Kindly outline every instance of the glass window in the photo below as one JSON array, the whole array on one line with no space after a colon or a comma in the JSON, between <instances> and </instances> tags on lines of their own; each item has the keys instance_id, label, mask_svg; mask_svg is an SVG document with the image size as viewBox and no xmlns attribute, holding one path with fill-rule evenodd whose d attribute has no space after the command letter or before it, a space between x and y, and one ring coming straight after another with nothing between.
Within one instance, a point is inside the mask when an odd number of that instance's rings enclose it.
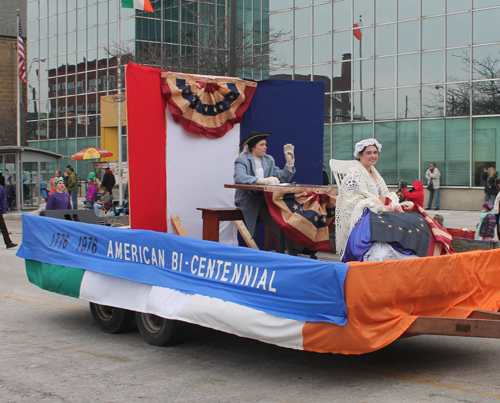
<instances>
[{"instance_id":1,"label":"glass window","mask_svg":"<svg viewBox=\"0 0 500 403\"><path fill-rule=\"evenodd\" d=\"M444 116L444 85L436 85L434 86L422 86L421 93L422 117L439 117Z\"/></svg>"},{"instance_id":2,"label":"glass window","mask_svg":"<svg viewBox=\"0 0 500 403\"><path fill-rule=\"evenodd\" d=\"M67 23L68 31L71 31L76 30L77 27L76 11L69 11L67 14Z\"/></svg>"},{"instance_id":3,"label":"glass window","mask_svg":"<svg viewBox=\"0 0 500 403\"><path fill-rule=\"evenodd\" d=\"M342 93L334 93L331 98L332 112L332 122L347 122L351 120L351 93L344 92Z\"/></svg>"},{"instance_id":4,"label":"glass window","mask_svg":"<svg viewBox=\"0 0 500 403\"><path fill-rule=\"evenodd\" d=\"M396 122L380 122L375 124L375 137L383 146L379 159L376 166L377 169L384 179L387 184L397 184L398 179L397 170L397 145L398 143L396 129Z\"/></svg>"},{"instance_id":5,"label":"glass window","mask_svg":"<svg viewBox=\"0 0 500 403\"><path fill-rule=\"evenodd\" d=\"M47 17L48 13L48 1L46 0L39 0L39 16L40 18Z\"/></svg>"},{"instance_id":6,"label":"glass window","mask_svg":"<svg viewBox=\"0 0 500 403\"><path fill-rule=\"evenodd\" d=\"M336 125L332 125L332 157L336 159L350 160L353 159L353 153L354 149L352 132L353 126L358 126L360 125L344 124L338 124ZM371 127L371 124L368 125Z\"/></svg>"},{"instance_id":7,"label":"glass window","mask_svg":"<svg viewBox=\"0 0 500 403\"><path fill-rule=\"evenodd\" d=\"M473 109L473 115L485 115L500 114L500 81L496 80L489 80L487 81L480 81L472 83Z\"/></svg>"},{"instance_id":8,"label":"glass window","mask_svg":"<svg viewBox=\"0 0 500 403\"><path fill-rule=\"evenodd\" d=\"M59 13L63 13L66 12L66 0L58 0L58 11Z\"/></svg>"},{"instance_id":9,"label":"glass window","mask_svg":"<svg viewBox=\"0 0 500 403\"><path fill-rule=\"evenodd\" d=\"M500 31L495 29L488 29L485 27L494 27L497 25L500 18L500 8L493 8L495 9L490 9L478 11L473 11L473 44L485 43L494 42L500 41Z\"/></svg>"},{"instance_id":10,"label":"glass window","mask_svg":"<svg viewBox=\"0 0 500 403\"><path fill-rule=\"evenodd\" d=\"M373 91L366 91L362 92L353 92L353 120L357 121L374 120L374 98Z\"/></svg>"},{"instance_id":11,"label":"glass window","mask_svg":"<svg viewBox=\"0 0 500 403\"><path fill-rule=\"evenodd\" d=\"M326 85L325 90L326 94L331 92L331 81L332 83L331 74L331 64L325 64L323 65L319 65L313 66L314 75L313 80L314 81L320 81L325 82Z\"/></svg>"},{"instance_id":12,"label":"glass window","mask_svg":"<svg viewBox=\"0 0 500 403\"><path fill-rule=\"evenodd\" d=\"M446 158L443 166L446 173L444 180L442 180L441 184L451 186L469 186L470 145L470 118L464 119L447 119L445 124L446 130Z\"/></svg>"},{"instance_id":13,"label":"glass window","mask_svg":"<svg viewBox=\"0 0 500 403\"><path fill-rule=\"evenodd\" d=\"M496 6L498 5L498 1L496 0L473 0L473 9L485 7Z\"/></svg>"},{"instance_id":14,"label":"glass window","mask_svg":"<svg viewBox=\"0 0 500 403\"><path fill-rule=\"evenodd\" d=\"M177 22L173 22L168 21L164 22L164 42L177 43L179 43L179 23ZM140 19L138 17L136 20L136 27L138 24ZM144 35L141 38L145 39ZM141 35L140 32L139 35Z\"/></svg>"},{"instance_id":15,"label":"glass window","mask_svg":"<svg viewBox=\"0 0 500 403\"><path fill-rule=\"evenodd\" d=\"M47 18L43 18L39 20L40 26L40 38L46 38L48 35L48 22Z\"/></svg>"},{"instance_id":16,"label":"glass window","mask_svg":"<svg viewBox=\"0 0 500 403\"><path fill-rule=\"evenodd\" d=\"M444 51L435 51L433 52L428 52L422 53L422 84L436 83L440 83L444 82Z\"/></svg>"},{"instance_id":17,"label":"glass window","mask_svg":"<svg viewBox=\"0 0 500 403\"><path fill-rule=\"evenodd\" d=\"M422 20L422 50L427 50L440 48L444 48L444 19L441 15L441 17L429 18Z\"/></svg>"},{"instance_id":18,"label":"glass window","mask_svg":"<svg viewBox=\"0 0 500 403\"><path fill-rule=\"evenodd\" d=\"M37 1L29 3L28 2L27 9L27 20L29 21L34 20L39 18L39 10L38 8L39 2Z\"/></svg>"},{"instance_id":19,"label":"glass window","mask_svg":"<svg viewBox=\"0 0 500 403\"><path fill-rule=\"evenodd\" d=\"M470 79L470 63L469 48L458 48L458 49L447 50L447 72L446 77L447 81L462 81Z\"/></svg>"},{"instance_id":20,"label":"glass window","mask_svg":"<svg viewBox=\"0 0 500 403\"><path fill-rule=\"evenodd\" d=\"M58 17L58 27L57 32L60 34L66 33L67 32L66 19L66 14L60 14Z\"/></svg>"},{"instance_id":21,"label":"glass window","mask_svg":"<svg viewBox=\"0 0 500 403\"><path fill-rule=\"evenodd\" d=\"M66 35L64 34L62 35L58 35L58 53L61 54L65 54L67 51L67 46Z\"/></svg>"},{"instance_id":22,"label":"glass window","mask_svg":"<svg viewBox=\"0 0 500 403\"><path fill-rule=\"evenodd\" d=\"M465 83L451 84L446 85L446 116L468 116L470 113L470 87L468 82Z\"/></svg>"},{"instance_id":23,"label":"glass window","mask_svg":"<svg viewBox=\"0 0 500 403\"><path fill-rule=\"evenodd\" d=\"M353 21L358 23L361 27L362 26L372 25L374 21L374 11L373 9L374 5L374 1L370 0L354 0L354 10ZM356 21L359 17L362 21Z\"/></svg>"},{"instance_id":24,"label":"glass window","mask_svg":"<svg viewBox=\"0 0 500 403\"><path fill-rule=\"evenodd\" d=\"M334 61L339 61L343 60L343 54L351 54L351 39L352 33L349 29L349 31L335 32L333 35L333 57Z\"/></svg>"},{"instance_id":25,"label":"glass window","mask_svg":"<svg viewBox=\"0 0 500 403\"><path fill-rule=\"evenodd\" d=\"M285 65L293 65L293 40L286 40L284 41L280 41L273 44L271 49L272 57L275 57L281 63Z\"/></svg>"},{"instance_id":26,"label":"glass window","mask_svg":"<svg viewBox=\"0 0 500 403\"><path fill-rule=\"evenodd\" d=\"M431 163L435 163L441 174L441 184L444 185L446 177L446 171L444 168L446 143L445 136L445 121L441 119L437 120L433 119L431 120L423 120L421 124L421 148L422 162L421 160L422 179L425 184L425 174Z\"/></svg>"},{"instance_id":27,"label":"glass window","mask_svg":"<svg viewBox=\"0 0 500 403\"><path fill-rule=\"evenodd\" d=\"M71 53L77 50L76 43L76 32L71 32L67 34L68 44L68 53Z\"/></svg>"},{"instance_id":28,"label":"glass window","mask_svg":"<svg viewBox=\"0 0 500 403\"><path fill-rule=\"evenodd\" d=\"M78 29L81 29L86 28L87 24L87 12L86 8L81 8L77 10Z\"/></svg>"},{"instance_id":29,"label":"glass window","mask_svg":"<svg viewBox=\"0 0 500 403\"><path fill-rule=\"evenodd\" d=\"M312 34L311 25L311 12L312 12L310 7L302 9L297 9L295 12L295 36L310 35Z\"/></svg>"},{"instance_id":30,"label":"glass window","mask_svg":"<svg viewBox=\"0 0 500 403\"><path fill-rule=\"evenodd\" d=\"M402 88L398 89L398 102L397 119L405 119L418 118L420 109L420 92L418 87L409 87L407 88Z\"/></svg>"},{"instance_id":31,"label":"glass window","mask_svg":"<svg viewBox=\"0 0 500 403\"><path fill-rule=\"evenodd\" d=\"M396 127L397 133L396 142L397 140L397 180L404 180L410 183L412 183L419 180L419 122L415 119L414 121L398 122Z\"/></svg>"},{"instance_id":32,"label":"glass window","mask_svg":"<svg viewBox=\"0 0 500 403\"><path fill-rule=\"evenodd\" d=\"M87 47L87 43L86 30L79 30L77 33L77 43L78 45L77 50L82 51L80 50L85 50Z\"/></svg>"},{"instance_id":33,"label":"glass window","mask_svg":"<svg viewBox=\"0 0 500 403\"><path fill-rule=\"evenodd\" d=\"M354 144L364 139L371 138L373 138L373 124L371 123L357 123L353 125L352 133L353 131L353 142ZM354 145L352 147L351 154L351 156L354 150Z\"/></svg>"},{"instance_id":34,"label":"glass window","mask_svg":"<svg viewBox=\"0 0 500 403\"><path fill-rule=\"evenodd\" d=\"M384 120L395 119L395 89L389 89L385 90L375 90L375 120Z\"/></svg>"},{"instance_id":35,"label":"glass window","mask_svg":"<svg viewBox=\"0 0 500 403\"><path fill-rule=\"evenodd\" d=\"M314 33L330 32L332 29L332 15L331 4L327 4L314 7Z\"/></svg>"},{"instance_id":36,"label":"glass window","mask_svg":"<svg viewBox=\"0 0 500 403\"><path fill-rule=\"evenodd\" d=\"M332 53L331 55L332 47L332 42L331 44L332 37L330 33L325 35L313 36L314 46L314 58L313 63L332 62Z\"/></svg>"},{"instance_id":37,"label":"glass window","mask_svg":"<svg viewBox=\"0 0 500 403\"><path fill-rule=\"evenodd\" d=\"M90 48L97 48L98 44L97 37L97 27L94 26L87 29L87 47Z\"/></svg>"},{"instance_id":38,"label":"glass window","mask_svg":"<svg viewBox=\"0 0 500 403\"><path fill-rule=\"evenodd\" d=\"M395 12L396 8L396 0L377 0L375 3L375 20L376 24L388 22L392 22L396 20Z\"/></svg>"},{"instance_id":39,"label":"glass window","mask_svg":"<svg viewBox=\"0 0 500 403\"><path fill-rule=\"evenodd\" d=\"M333 64L333 87L332 91L336 92L337 91L347 91L351 90L351 61L347 58L345 62L341 63L337 63Z\"/></svg>"},{"instance_id":40,"label":"glass window","mask_svg":"<svg viewBox=\"0 0 500 403\"><path fill-rule=\"evenodd\" d=\"M373 65L374 67L373 59L367 59L363 60L354 62L353 80L354 90L373 89Z\"/></svg>"},{"instance_id":41,"label":"glass window","mask_svg":"<svg viewBox=\"0 0 500 403\"><path fill-rule=\"evenodd\" d=\"M334 8L333 11L333 20L334 18L333 26L334 30L338 30L350 28L352 27L352 19L350 18L351 14L351 3L348 1L336 1L332 3Z\"/></svg>"},{"instance_id":42,"label":"glass window","mask_svg":"<svg viewBox=\"0 0 500 403\"><path fill-rule=\"evenodd\" d=\"M293 37L293 12L284 12L282 13L273 14L269 16L270 21L270 25L274 27L279 27L279 30L284 34L283 38L288 37Z\"/></svg>"},{"instance_id":43,"label":"glass window","mask_svg":"<svg viewBox=\"0 0 500 403\"><path fill-rule=\"evenodd\" d=\"M473 181L473 186L484 186L484 183L481 178L484 170L492 166L494 167L498 167L497 161L500 161L500 118L496 117L489 117L485 118L475 118L472 123L473 131L472 135L473 153L472 169Z\"/></svg>"},{"instance_id":44,"label":"glass window","mask_svg":"<svg viewBox=\"0 0 500 403\"><path fill-rule=\"evenodd\" d=\"M306 67L299 68L295 68L294 71L294 78L295 80L308 81L312 81L311 67L310 66L306 66Z\"/></svg>"},{"instance_id":45,"label":"glass window","mask_svg":"<svg viewBox=\"0 0 500 403\"><path fill-rule=\"evenodd\" d=\"M428 16L430 16L444 13L444 7L445 3L444 1L426 0L421 0L422 2L422 15L423 17Z\"/></svg>"},{"instance_id":46,"label":"glass window","mask_svg":"<svg viewBox=\"0 0 500 403\"><path fill-rule=\"evenodd\" d=\"M107 23L108 19L108 6L107 2L103 2L105 3L98 3L98 7L97 18L98 24L100 24Z\"/></svg>"},{"instance_id":47,"label":"glass window","mask_svg":"<svg viewBox=\"0 0 500 403\"><path fill-rule=\"evenodd\" d=\"M108 6L109 14L109 21L116 21L117 19L117 0L109 0Z\"/></svg>"},{"instance_id":48,"label":"glass window","mask_svg":"<svg viewBox=\"0 0 500 403\"><path fill-rule=\"evenodd\" d=\"M360 29L362 36L361 40L360 40L353 36L354 52L354 58L373 57L373 27L364 27Z\"/></svg>"},{"instance_id":49,"label":"glass window","mask_svg":"<svg viewBox=\"0 0 500 403\"><path fill-rule=\"evenodd\" d=\"M402 20L406 19L417 18L420 16L419 2L412 0L398 0L398 20Z\"/></svg>"},{"instance_id":50,"label":"glass window","mask_svg":"<svg viewBox=\"0 0 500 403\"><path fill-rule=\"evenodd\" d=\"M40 38L39 37L39 21L37 20L36 20L29 22L27 25L27 36L28 40L32 40ZM31 47L30 50L31 52Z\"/></svg>"},{"instance_id":51,"label":"glass window","mask_svg":"<svg viewBox=\"0 0 500 403\"><path fill-rule=\"evenodd\" d=\"M121 20L121 41L126 41L135 39L135 18L130 19ZM161 20L155 20L151 19L150 21L154 28L153 33L157 33L153 36L156 40L161 41Z\"/></svg>"},{"instance_id":52,"label":"glass window","mask_svg":"<svg viewBox=\"0 0 500 403\"><path fill-rule=\"evenodd\" d=\"M311 64L311 37L307 37L305 38L295 39L295 65Z\"/></svg>"},{"instance_id":53,"label":"glass window","mask_svg":"<svg viewBox=\"0 0 500 403\"><path fill-rule=\"evenodd\" d=\"M43 59L48 57L48 52L47 39L40 39L39 46L39 56L42 60Z\"/></svg>"},{"instance_id":54,"label":"glass window","mask_svg":"<svg viewBox=\"0 0 500 403\"><path fill-rule=\"evenodd\" d=\"M449 47L469 45L470 43L470 13L460 13L462 14L447 15L447 46Z\"/></svg>"},{"instance_id":55,"label":"glass window","mask_svg":"<svg viewBox=\"0 0 500 403\"><path fill-rule=\"evenodd\" d=\"M500 61L496 58L500 53L500 45L496 44L495 45L479 46L473 47L473 57L472 61L473 73L473 79L480 79L500 77Z\"/></svg>"},{"instance_id":56,"label":"glass window","mask_svg":"<svg viewBox=\"0 0 500 403\"><path fill-rule=\"evenodd\" d=\"M289 1L291 0L269 0L269 11L278 11L286 9L291 7L294 5Z\"/></svg>"},{"instance_id":57,"label":"glass window","mask_svg":"<svg viewBox=\"0 0 500 403\"><path fill-rule=\"evenodd\" d=\"M109 24L108 29L109 34L108 40L110 44L113 44L118 42L118 38L117 23L115 22Z\"/></svg>"},{"instance_id":58,"label":"glass window","mask_svg":"<svg viewBox=\"0 0 500 403\"><path fill-rule=\"evenodd\" d=\"M331 157L331 125L326 125L324 126L323 141L323 163L327 174L329 179L329 183L332 183L332 179L330 177L331 171L329 167L329 161Z\"/></svg>"},{"instance_id":59,"label":"glass window","mask_svg":"<svg viewBox=\"0 0 500 403\"><path fill-rule=\"evenodd\" d=\"M416 54L412 54L402 55L398 56L398 86L414 85L419 84L419 54L415 53Z\"/></svg>"},{"instance_id":60,"label":"glass window","mask_svg":"<svg viewBox=\"0 0 500 403\"><path fill-rule=\"evenodd\" d=\"M447 0L446 9L448 13L451 12L461 11L470 10L470 0Z\"/></svg>"},{"instance_id":61,"label":"glass window","mask_svg":"<svg viewBox=\"0 0 500 403\"><path fill-rule=\"evenodd\" d=\"M49 38L49 53L48 51L49 56L56 56L58 51L57 44L57 37L54 36Z\"/></svg>"},{"instance_id":62,"label":"glass window","mask_svg":"<svg viewBox=\"0 0 500 403\"><path fill-rule=\"evenodd\" d=\"M90 26L97 25L98 21L97 16L97 5L95 4L93 5L88 7L88 13L87 17L88 19L88 26Z\"/></svg>"},{"instance_id":63,"label":"glass window","mask_svg":"<svg viewBox=\"0 0 500 403\"><path fill-rule=\"evenodd\" d=\"M398 44L398 52L401 53L417 51L419 50L419 38L420 40L419 29L420 23L416 20L412 21L404 22L398 24L398 34L397 38Z\"/></svg>"},{"instance_id":64,"label":"glass window","mask_svg":"<svg viewBox=\"0 0 500 403\"><path fill-rule=\"evenodd\" d=\"M395 86L395 56L390 56L392 57L378 58L375 59L375 88L391 87Z\"/></svg>"},{"instance_id":65,"label":"glass window","mask_svg":"<svg viewBox=\"0 0 500 403\"><path fill-rule=\"evenodd\" d=\"M396 53L395 44L396 43L395 38L396 33L395 31L396 27L395 24L384 25L375 27L375 55L378 56L392 54Z\"/></svg>"}]
</instances>

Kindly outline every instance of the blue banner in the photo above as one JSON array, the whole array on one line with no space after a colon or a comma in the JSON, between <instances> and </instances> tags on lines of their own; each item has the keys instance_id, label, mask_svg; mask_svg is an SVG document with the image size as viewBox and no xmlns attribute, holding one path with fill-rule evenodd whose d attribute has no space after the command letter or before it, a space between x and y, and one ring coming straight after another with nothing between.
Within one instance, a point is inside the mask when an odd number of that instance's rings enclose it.
<instances>
[{"instance_id":1,"label":"blue banner","mask_svg":"<svg viewBox=\"0 0 500 403\"><path fill-rule=\"evenodd\" d=\"M344 293L344 282L349 265L342 263L332 263L239 247L152 231L123 229L23 214L23 242L17 254L21 258L88 270L142 283L174 289L189 294L198 294L228 301L282 317L303 321L321 321L344 325L347 321Z\"/></svg>"}]
</instances>

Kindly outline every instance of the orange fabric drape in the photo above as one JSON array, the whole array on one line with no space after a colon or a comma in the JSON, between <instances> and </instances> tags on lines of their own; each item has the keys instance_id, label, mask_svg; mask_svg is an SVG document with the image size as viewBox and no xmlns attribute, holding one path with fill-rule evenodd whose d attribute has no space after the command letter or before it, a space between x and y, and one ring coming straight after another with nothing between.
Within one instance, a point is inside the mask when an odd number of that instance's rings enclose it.
<instances>
[{"instance_id":1,"label":"orange fabric drape","mask_svg":"<svg viewBox=\"0 0 500 403\"><path fill-rule=\"evenodd\" d=\"M349 354L362 354L380 349L394 341L420 316L466 318L473 310L480 309L498 312L500 304L500 249L488 251L478 251L449 255L372 263L353 262L348 271L345 283L345 293L348 322L344 327L322 322L318 323L307 322L303 329L303 348L310 351Z\"/></svg>"}]
</instances>

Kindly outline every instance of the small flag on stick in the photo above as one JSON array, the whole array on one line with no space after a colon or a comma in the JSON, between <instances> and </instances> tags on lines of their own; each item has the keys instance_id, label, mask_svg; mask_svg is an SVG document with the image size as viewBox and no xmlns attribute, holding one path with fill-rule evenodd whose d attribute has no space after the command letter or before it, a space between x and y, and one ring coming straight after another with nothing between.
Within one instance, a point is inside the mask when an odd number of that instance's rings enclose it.
<instances>
[{"instance_id":1,"label":"small flag on stick","mask_svg":"<svg viewBox=\"0 0 500 403\"><path fill-rule=\"evenodd\" d=\"M362 33L360 28L359 27L358 23L354 23L353 26L353 35L357 38L355 39L361 40L362 38Z\"/></svg>"},{"instance_id":2,"label":"small flag on stick","mask_svg":"<svg viewBox=\"0 0 500 403\"><path fill-rule=\"evenodd\" d=\"M22 33L21 22L19 22L18 43L18 73L20 80L24 83L26 83L26 65L25 61L24 44L22 37Z\"/></svg>"},{"instance_id":3,"label":"small flag on stick","mask_svg":"<svg viewBox=\"0 0 500 403\"><path fill-rule=\"evenodd\" d=\"M127 8L133 8L139 10L151 12L154 12L153 8L151 4L150 0L121 0L121 3L122 7Z\"/></svg>"}]
</instances>

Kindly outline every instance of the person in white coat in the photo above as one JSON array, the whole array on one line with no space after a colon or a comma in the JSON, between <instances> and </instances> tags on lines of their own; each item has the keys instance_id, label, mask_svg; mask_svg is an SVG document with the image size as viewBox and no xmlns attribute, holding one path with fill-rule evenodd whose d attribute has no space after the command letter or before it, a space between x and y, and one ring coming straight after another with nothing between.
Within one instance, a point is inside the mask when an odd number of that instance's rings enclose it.
<instances>
[{"instance_id":1,"label":"person in white coat","mask_svg":"<svg viewBox=\"0 0 500 403\"><path fill-rule=\"evenodd\" d=\"M439 191L440 185L440 180L441 174L435 163L430 163L430 167L426 172L425 176L428 181L428 185L427 189L428 189L430 193L428 202L427 206L427 210L431 210L434 197L435 199L435 210L440 210L440 195Z\"/></svg>"}]
</instances>

